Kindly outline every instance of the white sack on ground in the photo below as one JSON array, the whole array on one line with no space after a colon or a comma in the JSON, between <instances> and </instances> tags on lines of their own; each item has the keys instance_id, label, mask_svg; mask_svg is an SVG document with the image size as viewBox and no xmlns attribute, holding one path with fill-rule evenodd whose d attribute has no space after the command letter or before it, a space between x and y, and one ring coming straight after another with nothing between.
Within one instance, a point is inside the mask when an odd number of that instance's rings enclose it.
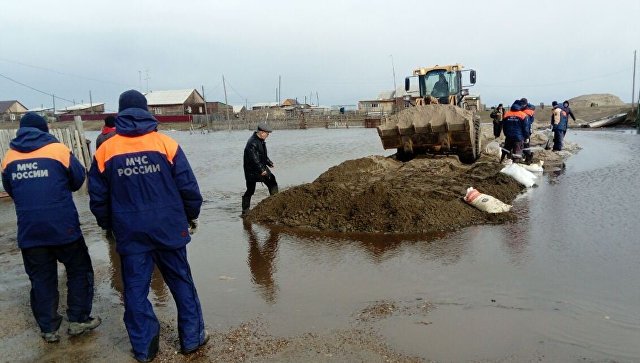
<instances>
[{"instance_id":1,"label":"white sack on ground","mask_svg":"<svg viewBox=\"0 0 640 363\"><path fill-rule=\"evenodd\" d=\"M490 213L498 213L507 212L510 210L511 206L490 195L485 194L481 193L476 189L469 187L464 198L464 201L482 211Z\"/></svg>"},{"instance_id":2,"label":"white sack on ground","mask_svg":"<svg viewBox=\"0 0 640 363\"><path fill-rule=\"evenodd\" d=\"M540 160L538 163L530 164L531 165L521 164L522 167L531 172L543 172L543 166L544 160Z\"/></svg>"},{"instance_id":3,"label":"white sack on ground","mask_svg":"<svg viewBox=\"0 0 640 363\"><path fill-rule=\"evenodd\" d=\"M512 177L517 181L526 187L531 187L535 184L536 176L532 173L524 168L520 165L516 163L513 163L503 168L500 172L508 175Z\"/></svg>"},{"instance_id":4,"label":"white sack on ground","mask_svg":"<svg viewBox=\"0 0 640 363\"><path fill-rule=\"evenodd\" d=\"M497 157L498 159L500 158L502 153L502 149L500 145L497 141L493 141L489 143L488 143L485 147L484 153L488 155Z\"/></svg>"}]
</instances>

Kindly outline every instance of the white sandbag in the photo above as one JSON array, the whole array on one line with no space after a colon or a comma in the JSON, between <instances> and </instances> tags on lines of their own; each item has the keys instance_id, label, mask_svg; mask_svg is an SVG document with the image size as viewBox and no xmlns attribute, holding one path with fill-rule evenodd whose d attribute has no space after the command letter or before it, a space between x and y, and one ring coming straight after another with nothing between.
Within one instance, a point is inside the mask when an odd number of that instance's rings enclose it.
<instances>
[{"instance_id":1,"label":"white sandbag","mask_svg":"<svg viewBox=\"0 0 640 363\"><path fill-rule=\"evenodd\" d=\"M522 167L531 172L543 172L543 165L544 161L542 160L541 159L538 163L530 164L531 165L521 164Z\"/></svg>"},{"instance_id":2,"label":"white sandbag","mask_svg":"<svg viewBox=\"0 0 640 363\"><path fill-rule=\"evenodd\" d=\"M469 187L464 198L467 203L473 206L482 211L490 213L498 213L507 212L511 209L511 205L509 205L492 196L485 194L481 193L476 189Z\"/></svg>"},{"instance_id":3,"label":"white sandbag","mask_svg":"<svg viewBox=\"0 0 640 363\"><path fill-rule=\"evenodd\" d=\"M502 150L500 145L497 141L493 141L489 143L485 146L485 148L484 153L491 156L496 156L494 157L500 158L502 153Z\"/></svg>"},{"instance_id":4,"label":"white sandbag","mask_svg":"<svg viewBox=\"0 0 640 363\"><path fill-rule=\"evenodd\" d=\"M517 181L526 187L531 187L535 184L536 176L532 173L524 168L520 165L516 163L513 163L503 168L500 172L508 175L512 177Z\"/></svg>"}]
</instances>

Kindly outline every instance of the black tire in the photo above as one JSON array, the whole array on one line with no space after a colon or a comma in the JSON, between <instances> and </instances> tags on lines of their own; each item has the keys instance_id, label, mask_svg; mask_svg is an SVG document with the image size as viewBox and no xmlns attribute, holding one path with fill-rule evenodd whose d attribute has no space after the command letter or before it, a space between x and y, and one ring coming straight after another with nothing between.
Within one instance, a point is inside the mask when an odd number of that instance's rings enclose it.
<instances>
[{"instance_id":1,"label":"black tire","mask_svg":"<svg viewBox=\"0 0 640 363\"><path fill-rule=\"evenodd\" d=\"M460 162L467 164L471 164L475 162L480 156L481 152L481 118L473 114L473 123L471 131L472 134L470 135L471 145L465 152L458 155Z\"/></svg>"},{"instance_id":2,"label":"black tire","mask_svg":"<svg viewBox=\"0 0 640 363\"><path fill-rule=\"evenodd\" d=\"M481 127L481 120L480 116L474 113L473 117L474 135L474 143L473 147L474 157L474 161L478 159L480 157L481 153L481 139L482 134Z\"/></svg>"}]
</instances>

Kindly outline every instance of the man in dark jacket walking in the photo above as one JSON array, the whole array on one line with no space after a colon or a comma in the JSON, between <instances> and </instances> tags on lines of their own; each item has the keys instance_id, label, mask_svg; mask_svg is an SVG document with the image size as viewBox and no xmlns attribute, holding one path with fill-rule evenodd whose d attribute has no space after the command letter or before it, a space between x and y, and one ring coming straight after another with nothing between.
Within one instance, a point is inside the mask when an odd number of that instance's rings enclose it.
<instances>
[{"instance_id":1,"label":"man in dark jacket walking","mask_svg":"<svg viewBox=\"0 0 640 363\"><path fill-rule=\"evenodd\" d=\"M278 191L278 185L275 177L270 170L274 165L267 155L266 139L272 131L266 124L260 123L257 129L249 139L244 150L243 165L246 183L246 191L242 197L242 216L244 216L249 212L251 197L255 192L256 182L263 182L268 188L270 195L275 195Z\"/></svg>"},{"instance_id":2,"label":"man in dark jacket walking","mask_svg":"<svg viewBox=\"0 0 640 363\"><path fill-rule=\"evenodd\" d=\"M101 319L91 317L94 283L94 274L90 257L80 227L78 214L71 194L83 185L85 178L85 169L68 148L49 133L46 120L36 113L28 112L22 117L16 138L11 141L10 148L1 164L3 187L15 202L18 227L17 241L23 257L24 267L31 283L30 303L33 314L39 326L43 339L50 343L59 341L58 331L63 318L57 312L59 299L57 265L58 260L65 266L67 278L67 315L69 323L68 334L79 335L100 325Z\"/></svg>"},{"instance_id":3,"label":"man in dark jacket walking","mask_svg":"<svg viewBox=\"0 0 640 363\"><path fill-rule=\"evenodd\" d=\"M202 199L196 179L184 153L176 141L165 135L157 132L157 121L148 111L146 98L139 91L129 90L120 95L118 115L116 119L116 135L104 142L96 152L89 174L90 208L101 228L113 231L116 242L116 249L121 258L125 308L124 321L133 350L134 356L140 362L152 361L158 352L160 325L147 296L155 263L158 267L175 300L178 313L178 335L182 352L186 354L194 352L207 342L208 335L205 329L201 307L187 258L186 244L191 240L190 234L195 230L202 203Z\"/></svg>"}]
</instances>

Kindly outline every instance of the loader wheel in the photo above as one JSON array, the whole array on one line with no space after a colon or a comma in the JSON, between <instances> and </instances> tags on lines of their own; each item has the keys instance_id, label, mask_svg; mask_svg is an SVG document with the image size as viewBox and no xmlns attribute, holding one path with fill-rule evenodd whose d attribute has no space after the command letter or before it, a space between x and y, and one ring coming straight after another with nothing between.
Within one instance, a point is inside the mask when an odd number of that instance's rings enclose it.
<instances>
[{"instance_id":1,"label":"loader wheel","mask_svg":"<svg viewBox=\"0 0 640 363\"><path fill-rule=\"evenodd\" d=\"M473 122L475 136L474 134L474 161L478 159L480 157L481 153L481 138L482 134L481 129L481 120L480 116L479 116L474 113L474 124Z\"/></svg>"},{"instance_id":2,"label":"loader wheel","mask_svg":"<svg viewBox=\"0 0 640 363\"><path fill-rule=\"evenodd\" d=\"M458 155L460 161L465 164L471 164L475 162L480 156L481 152L481 119L474 114L473 119L472 135L470 135L471 143L471 147L467 148L465 152Z\"/></svg>"}]
</instances>

